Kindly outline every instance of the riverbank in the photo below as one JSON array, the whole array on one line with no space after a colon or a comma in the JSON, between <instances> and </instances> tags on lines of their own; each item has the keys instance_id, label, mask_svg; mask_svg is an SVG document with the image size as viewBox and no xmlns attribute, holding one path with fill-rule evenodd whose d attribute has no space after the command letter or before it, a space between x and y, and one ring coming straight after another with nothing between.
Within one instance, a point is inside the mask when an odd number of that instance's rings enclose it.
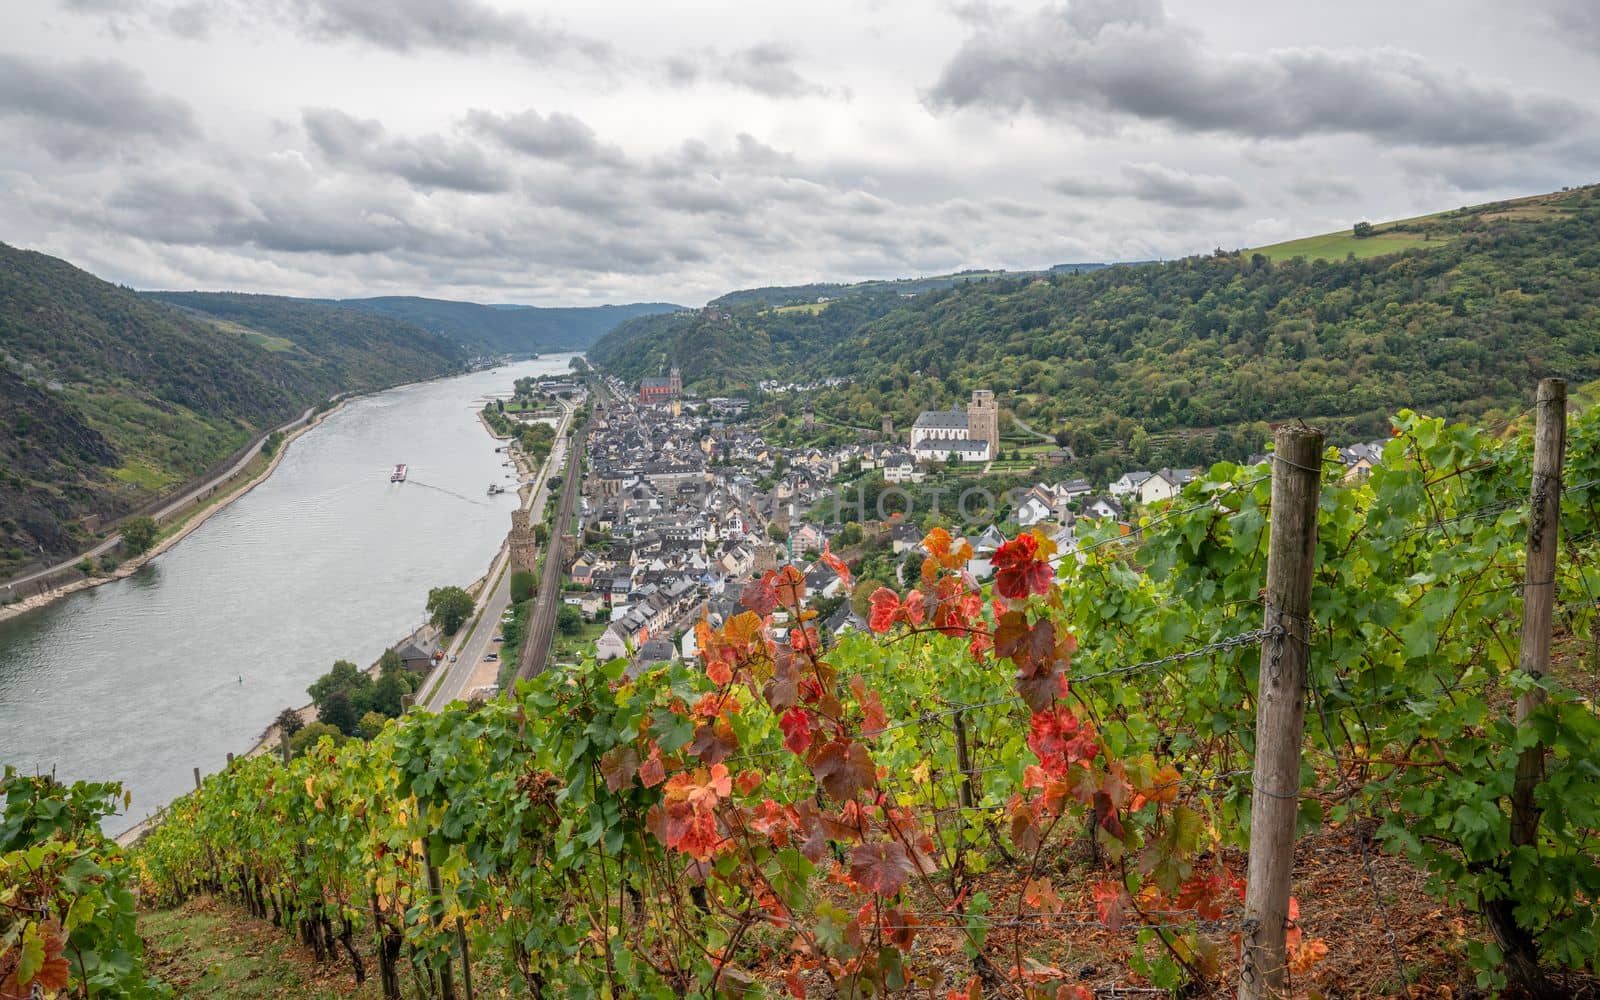
<instances>
[{"instance_id":1,"label":"riverbank","mask_svg":"<svg viewBox=\"0 0 1600 1000\"><path fill-rule=\"evenodd\" d=\"M156 513L155 518L160 523L161 515L189 504L197 505L176 522L182 526L170 536L160 538L148 552L125 560L109 573L97 574L0 605L0 623L51 604L73 594L125 578L174 545L206 520L265 481L281 462L288 444L351 401L471 373L446 373L359 393L343 393L325 402L326 409L311 407L300 417L263 434L250 447L258 455L261 444L274 432L285 435L266 468L248 477L219 500L207 496L203 505L198 494L225 484L239 476L253 459L254 455L246 455L232 472L211 481L187 486L180 490L178 498ZM49 570L11 581L0 581L0 587L9 590L39 576L69 571L74 564L95 557L116 547L120 540L120 533L114 533L88 551Z\"/></svg>"},{"instance_id":2,"label":"riverbank","mask_svg":"<svg viewBox=\"0 0 1600 1000\"><path fill-rule=\"evenodd\" d=\"M266 481L281 463L290 445L302 435L320 424L327 415L337 411L351 396L336 401L327 409L285 426L290 428L264 467L247 476L227 492L196 507L176 522L178 529L162 537L143 554L126 559L109 573L100 573L23 599L0 607L0 622L46 606L73 594L129 577L148 563L173 547L213 516ZM238 476L237 472L213 484L213 489ZM240 472L249 470L248 461Z\"/></svg>"}]
</instances>

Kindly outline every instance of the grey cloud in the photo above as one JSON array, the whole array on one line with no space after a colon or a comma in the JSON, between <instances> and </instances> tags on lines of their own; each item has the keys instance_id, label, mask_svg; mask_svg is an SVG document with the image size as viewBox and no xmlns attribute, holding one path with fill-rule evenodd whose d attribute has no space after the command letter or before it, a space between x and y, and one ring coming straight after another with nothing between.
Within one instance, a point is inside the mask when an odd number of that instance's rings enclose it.
<instances>
[{"instance_id":1,"label":"grey cloud","mask_svg":"<svg viewBox=\"0 0 1600 1000\"><path fill-rule=\"evenodd\" d=\"M69 64L49 64L0 51L0 116L27 120L37 141L53 154L65 158L102 154L122 143L135 140L168 143L182 142L198 135L188 104L152 90L140 73L122 64L108 61L88 61Z\"/></svg>"},{"instance_id":2,"label":"grey cloud","mask_svg":"<svg viewBox=\"0 0 1600 1000\"><path fill-rule=\"evenodd\" d=\"M1562 39L1580 50L1592 55L1600 51L1600 7L1591 0L1538 0L1537 5L1543 8L1544 18L1558 30Z\"/></svg>"},{"instance_id":3,"label":"grey cloud","mask_svg":"<svg viewBox=\"0 0 1600 1000\"><path fill-rule=\"evenodd\" d=\"M1247 202L1243 191L1233 179L1213 175L1197 174L1151 162L1124 164L1118 177L1082 177L1061 179L1050 185L1059 193L1077 197L1126 197L1173 207L1230 209L1241 207Z\"/></svg>"},{"instance_id":4,"label":"grey cloud","mask_svg":"<svg viewBox=\"0 0 1600 1000\"><path fill-rule=\"evenodd\" d=\"M1584 107L1564 97L1523 93L1439 69L1411 53L1392 49L1286 48L1259 54L1213 52L1191 30L1167 20L1158 0L1118 3L1113 0L1078 1L977 31L950 60L925 99L935 109L977 107L1014 111L1025 109L1065 118L1154 121L1181 130L1273 139L1344 133L1360 134L1387 143L1460 147L1517 145L1551 140L1592 117Z\"/></svg>"},{"instance_id":5,"label":"grey cloud","mask_svg":"<svg viewBox=\"0 0 1600 1000\"><path fill-rule=\"evenodd\" d=\"M602 146L591 127L574 116L559 112L542 115L531 109L514 115L501 115L485 111L470 111L465 122L472 131L491 137L511 148L535 157L552 160L596 164L619 164L625 161L625 155L614 146Z\"/></svg>"},{"instance_id":6,"label":"grey cloud","mask_svg":"<svg viewBox=\"0 0 1600 1000\"><path fill-rule=\"evenodd\" d=\"M508 191L511 179L477 147L435 136L412 139L389 137L381 122L359 119L338 110L312 108L303 110L302 122L310 139L324 156L332 162L359 167L376 173L396 175L422 188L440 188L477 194Z\"/></svg>"},{"instance_id":7,"label":"grey cloud","mask_svg":"<svg viewBox=\"0 0 1600 1000\"><path fill-rule=\"evenodd\" d=\"M671 86L686 87L708 80L715 80L776 99L789 99L832 94L830 89L803 76L795 67L796 54L779 43L769 42L726 53L713 49L705 49L696 53L672 56L665 61L666 80Z\"/></svg>"},{"instance_id":8,"label":"grey cloud","mask_svg":"<svg viewBox=\"0 0 1600 1000\"><path fill-rule=\"evenodd\" d=\"M611 46L600 40L574 34L552 23L501 10L483 0L186 0L175 5L157 5L145 0L61 0L65 8L76 13L104 15L114 31L122 32L130 22L162 28L188 38L204 37L214 22L224 18L243 24L286 23L304 36L327 41L353 40L396 52L427 50L474 52L505 49L539 61L574 53L595 61L610 58Z\"/></svg>"},{"instance_id":9,"label":"grey cloud","mask_svg":"<svg viewBox=\"0 0 1600 1000\"><path fill-rule=\"evenodd\" d=\"M576 52L596 60L609 57L609 46L598 40L577 36L548 23L537 23L520 14L503 12L480 0L287 0L287 9L297 17L302 28L314 36L335 39L351 38L398 52L432 48L461 52L509 48L534 59Z\"/></svg>"},{"instance_id":10,"label":"grey cloud","mask_svg":"<svg viewBox=\"0 0 1600 1000\"><path fill-rule=\"evenodd\" d=\"M724 62L721 68L721 76L726 81L770 97L781 98L794 98L827 93L826 89L806 79L793 68L794 54L773 42L750 47L735 53Z\"/></svg>"}]
</instances>

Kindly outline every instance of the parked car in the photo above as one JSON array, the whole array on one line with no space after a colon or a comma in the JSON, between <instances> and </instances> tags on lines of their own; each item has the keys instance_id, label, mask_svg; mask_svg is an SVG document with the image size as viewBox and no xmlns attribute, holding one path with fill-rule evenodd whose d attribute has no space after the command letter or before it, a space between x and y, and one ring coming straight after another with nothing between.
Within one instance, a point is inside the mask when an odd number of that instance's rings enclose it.
<instances>
[{"instance_id":1,"label":"parked car","mask_svg":"<svg viewBox=\"0 0 1600 1000\"><path fill-rule=\"evenodd\" d=\"M486 662L491 661L497 661L499 657L498 653L492 652L483 657Z\"/></svg>"},{"instance_id":2,"label":"parked car","mask_svg":"<svg viewBox=\"0 0 1600 1000\"><path fill-rule=\"evenodd\" d=\"M497 635L493 637L492 641L496 643L501 643L505 641L505 637L502 635Z\"/></svg>"}]
</instances>

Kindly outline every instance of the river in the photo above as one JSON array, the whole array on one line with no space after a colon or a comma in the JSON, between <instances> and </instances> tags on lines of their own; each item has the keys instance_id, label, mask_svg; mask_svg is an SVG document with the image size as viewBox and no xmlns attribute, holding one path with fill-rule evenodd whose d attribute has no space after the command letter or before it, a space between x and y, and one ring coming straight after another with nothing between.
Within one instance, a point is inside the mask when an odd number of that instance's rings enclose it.
<instances>
[{"instance_id":1,"label":"river","mask_svg":"<svg viewBox=\"0 0 1600 1000\"><path fill-rule=\"evenodd\" d=\"M271 477L129 578L76 594L0 625L0 762L63 779L121 780L133 798L126 818L106 823L113 832L142 818L193 786L192 767L211 773L225 765L225 754L249 749L281 709L308 703L307 685L342 657L365 666L425 619L424 604L430 587L467 584L485 573L509 528L516 493L487 496L489 483L514 484L476 414L489 394L506 394L517 377L566 371L572 355L562 354L354 399L293 442ZM407 483L390 484L390 470L402 461L411 467Z\"/></svg>"}]
</instances>

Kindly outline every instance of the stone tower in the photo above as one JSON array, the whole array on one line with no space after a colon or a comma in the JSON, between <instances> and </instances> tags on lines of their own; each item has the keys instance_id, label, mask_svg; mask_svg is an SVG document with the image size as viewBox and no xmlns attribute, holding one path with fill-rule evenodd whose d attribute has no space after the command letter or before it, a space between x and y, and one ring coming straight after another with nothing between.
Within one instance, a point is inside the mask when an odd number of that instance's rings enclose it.
<instances>
[{"instance_id":1,"label":"stone tower","mask_svg":"<svg viewBox=\"0 0 1600 1000\"><path fill-rule=\"evenodd\" d=\"M974 390L972 400L967 409L968 423L968 435L970 439L987 441L989 445L989 456L992 460L999 455L1000 438L998 427L998 407L991 390Z\"/></svg>"},{"instance_id":2,"label":"stone tower","mask_svg":"<svg viewBox=\"0 0 1600 1000\"><path fill-rule=\"evenodd\" d=\"M894 436L894 424L892 415L888 414L883 414L881 420L881 433L885 439L892 439Z\"/></svg>"},{"instance_id":3,"label":"stone tower","mask_svg":"<svg viewBox=\"0 0 1600 1000\"><path fill-rule=\"evenodd\" d=\"M815 412L813 403L809 401L805 404L803 420L804 429L808 432L814 430L815 424Z\"/></svg>"},{"instance_id":4,"label":"stone tower","mask_svg":"<svg viewBox=\"0 0 1600 1000\"><path fill-rule=\"evenodd\" d=\"M524 570L533 573L536 563L536 545L530 526L529 512L520 508L512 512L512 525L510 540L511 569L515 571Z\"/></svg>"},{"instance_id":5,"label":"stone tower","mask_svg":"<svg viewBox=\"0 0 1600 1000\"><path fill-rule=\"evenodd\" d=\"M681 396L682 388L681 371L679 365L674 361L670 369L669 378L669 391L673 397Z\"/></svg>"}]
</instances>

